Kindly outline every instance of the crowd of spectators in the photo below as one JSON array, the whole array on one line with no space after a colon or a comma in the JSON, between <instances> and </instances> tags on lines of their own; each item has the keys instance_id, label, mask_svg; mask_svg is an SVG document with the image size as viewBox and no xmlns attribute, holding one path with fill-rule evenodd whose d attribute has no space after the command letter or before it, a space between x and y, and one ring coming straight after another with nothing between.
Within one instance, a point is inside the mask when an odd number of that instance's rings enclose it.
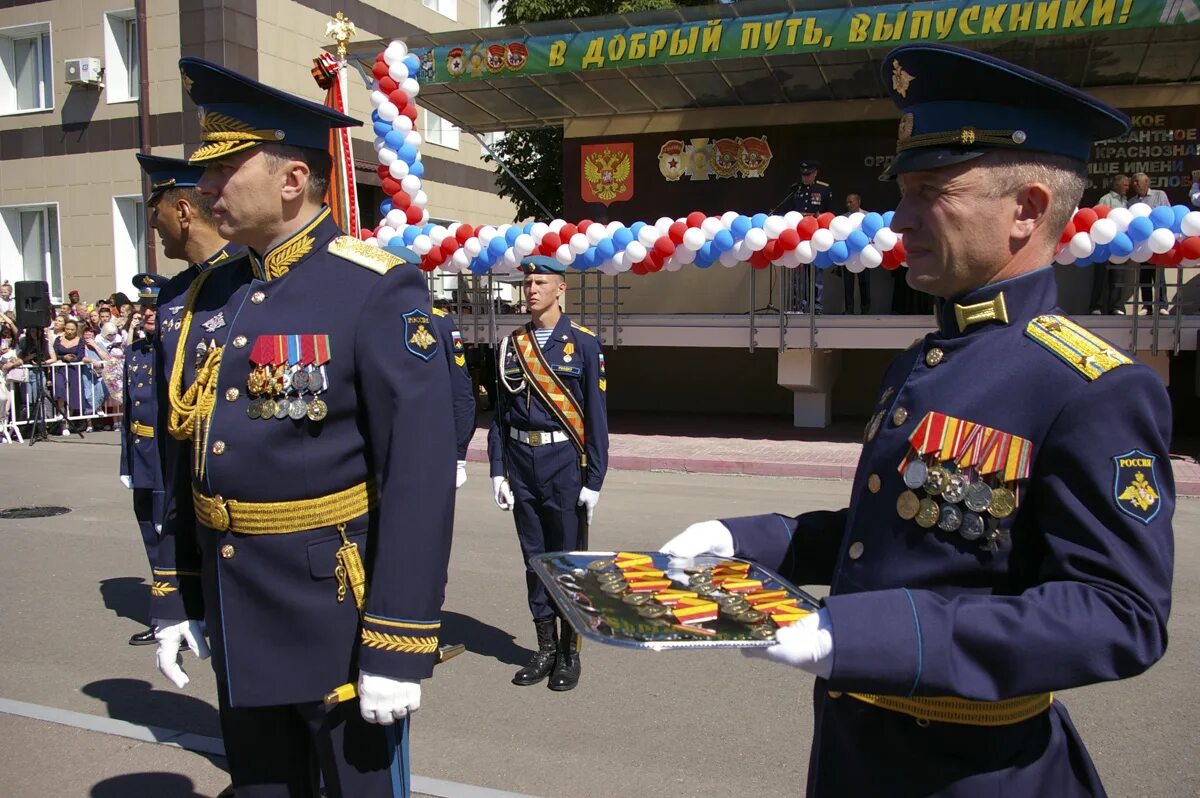
<instances>
[{"instance_id":1,"label":"crowd of spectators","mask_svg":"<svg viewBox=\"0 0 1200 798\"><path fill-rule=\"evenodd\" d=\"M15 412L17 419L23 419L34 394L28 387L39 377L31 367L39 363L50 366L45 381L45 392L57 413L65 419L56 430L65 435L119 426L123 395L124 352L128 345L143 336L141 313L125 294L119 292L91 303L82 302L77 291L69 292L67 301L55 306L51 325L40 342L37 333L22 329L17 325L10 283L0 283L0 373L0 420ZM81 367L54 367L59 363L83 363Z\"/></svg>"}]
</instances>

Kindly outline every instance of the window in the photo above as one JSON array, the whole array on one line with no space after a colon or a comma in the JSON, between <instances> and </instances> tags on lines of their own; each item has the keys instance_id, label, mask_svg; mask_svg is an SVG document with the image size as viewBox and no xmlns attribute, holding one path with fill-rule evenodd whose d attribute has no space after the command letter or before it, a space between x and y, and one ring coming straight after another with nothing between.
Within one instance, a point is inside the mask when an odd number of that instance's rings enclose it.
<instances>
[{"instance_id":1,"label":"window","mask_svg":"<svg viewBox=\"0 0 1200 798\"><path fill-rule=\"evenodd\" d=\"M496 27L500 25L504 10L504 0L479 0L479 27Z\"/></svg>"},{"instance_id":2,"label":"window","mask_svg":"<svg viewBox=\"0 0 1200 798\"><path fill-rule=\"evenodd\" d=\"M137 20L133 8L124 11L109 12L104 15L105 61L105 79L108 103L136 101L139 95L140 65L139 61Z\"/></svg>"},{"instance_id":3,"label":"window","mask_svg":"<svg viewBox=\"0 0 1200 798\"><path fill-rule=\"evenodd\" d=\"M457 0L422 0L423 5L452 20L457 21Z\"/></svg>"},{"instance_id":4,"label":"window","mask_svg":"<svg viewBox=\"0 0 1200 798\"><path fill-rule=\"evenodd\" d=\"M49 22L17 27L0 29L0 114L20 113L47 110L53 107L52 69Z\"/></svg>"},{"instance_id":5,"label":"window","mask_svg":"<svg viewBox=\"0 0 1200 798\"><path fill-rule=\"evenodd\" d=\"M440 116L422 108L425 125L424 138L426 142L457 150L459 146L459 129Z\"/></svg>"},{"instance_id":6,"label":"window","mask_svg":"<svg viewBox=\"0 0 1200 798\"><path fill-rule=\"evenodd\" d=\"M0 263L6 264L3 277L13 282L24 280L48 282L52 297L62 297L62 281L59 248L58 215L57 205L19 206L0 207ZM15 274L9 271L9 263L15 265Z\"/></svg>"},{"instance_id":7,"label":"window","mask_svg":"<svg viewBox=\"0 0 1200 798\"><path fill-rule=\"evenodd\" d=\"M116 289L127 293L137 273L146 271L146 219L145 206L140 195L113 197L114 272Z\"/></svg>"}]
</instances>

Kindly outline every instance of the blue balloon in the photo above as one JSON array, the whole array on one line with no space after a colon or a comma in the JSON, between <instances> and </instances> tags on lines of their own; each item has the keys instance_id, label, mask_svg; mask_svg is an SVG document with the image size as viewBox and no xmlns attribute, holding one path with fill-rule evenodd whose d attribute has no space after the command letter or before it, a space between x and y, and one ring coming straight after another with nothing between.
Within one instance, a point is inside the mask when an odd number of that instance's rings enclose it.
<instances>
[{"instance_id":1,"label":"blue balloon","mask_svg":"<svg viewBox=\"0 0 1200 798\"><path fill-rule=\"evenodd\" d=\"M850 252L855 253L859 252L871 242L871 237L862 230L855 230L850 234L846 240Z\"/></svg>"},{"instance_id":2,"label":"blue balloon","mask_svg":"<svg viewBox=\"0 0 1200 798\"><path fill-rule=\"evenodd\" d=\"M409 71L411 76L415 77L420 69L420 59L413 53L408 53L402 61Z\"/></svg>"},{"instance_id":3,"label":"blue balloon","mask_svg":"<svg viewBox=\"0 0 1200 798\"><path fill-rule=\"evenodd\" d=\"M730 229L733 235L736 240L742 240L753 225L751 219L742 215L738 215L731 224Z\"/></svg>"},{"instance_id":4,"label":"blue balloon","mask_svg":"<svg viewBox=\"0 0 1200 798\"><path fill-rule=\"evenodd\" d=\"M833 263L841 265L847 261L850 255L850 249L846 241L836 241L828 251L829 256Z\"/></svg>"},{"instance_id":5,"label":"blue balloon","mask_svg":"<svg viewBox=\"0 0 1200 798\"><path fill-rule=\"evenodd\" d=\"M370 117L373 123L381 121L381 117L379 115L377 110L372 110ZM392 126L388 123L389 128Z\"/></svg>"},{"instance_id":6,"label":"blue balloon","mask_svg":"<svg viewBox=\"0 0 1200 798\"><path fill-rule=\"evenodd\" d=\"M706 241L697 251L697 261L701 259L702 257L708 259L710 263L718 254L712 241Z\"/></svg>"},{"instance_id":7,"label":"blue balloon","mask_svg":"<svg viewBox=\"0 0 1200 798\"><path fill-rule=\"evenodd\" d=\"M1155 226L1149 217L1135 217L1130 222L1126 231L1130 239L1136 244L1146 240L1150 236L1153 231Z\"/></svg>"},{"instance_id":8,"label":"blue balloon","mask_svg":"<svg viewBox=\"0 0 1200 798\"><path fill-rule=\"evenodd\" d=\"M497 258L503 256L508 246L508 244L505 238L500 236L496 236L488 243L487 251L493 256Z\"/></svg>"},{"instance_id":9,"label":"blue balloon","mask_svg":"<svg viewBox=\"0 0 1200 798\"><path fill-rule=\"evenodd\" d=\"M1111 256L1111 249L1110 245L1096 245L1095 249L1090 257L1091 263L1098 263L1107 262Z\"/></svg>"},{"instance_id":10,"label":"blue balloon","mask_svg":"<svg viewBox=\"0 0 1200 798\"><path fill-rule=\"evenodd\" d=\"M876 212L872 212L865 215L861 223L861 230L868 238L872 238L885 224L883 216Z\"/></svg>"},{"instance_id":11,"label":"blue balloon","mask_svg":"<svg viewBox=\"0 0 1200 798\"><path fill-rule=\"evenodd\" d=\"M388 148L399 151L399 149L405 146L405 134L398 131L392 130L384 135L385 143Z\"/></svg>"},{"instance_id":12,"label":"blue balloon","mask_svg":"<svg viewBox=\"0 0 1200 798\"><path fill-rule=\"evenodd\" d=\"M524 233L528 234L531 233L533 227L535 223L532 221L525 223L522 229Z\"/></svg>"},{"instance_id":13,"label":"blue balloon","mask_svg":"<svg viewBox=\"0 0 1200 798\"><path fill-rule=\"evenodd\" d=\"M594 250L598 255L601 260L606 260L610 259L615 255L617 248L613 239L609 238L604 238L595 246Z\"/></svg>"},{"instance_id":14,"label":"blue balloon","mask_svg":"<svg viewBox=\"0 0 1200 798\"><path fill-rule=\"evenodd\" d=\"M640 232L647 224L643 221L636 221L629 228L632 235L631 241L633 238L637 238Z\"/></svg>"},{"instance_id":15,"label":"blue balloon","mask_svg":"<svg viewBox=\"0 0 1200 798\"><path fill-rule=\"evenodd\" d=\"M409 173L419 178L423 177L424 173L424 164L420 161L415 161L409 165Z\"/></svg>"},{"instance_id":16,"label":"blue balloon","mask_svg":"<svg viewBox=\"0 0 1200 798\"><path fill-rule=\"evenodd\" d=\"M830 268L832 262L829 251L817 253L813 262L817 267L823 270Z\"/></svg>"},{"instance_id":17,"label":"blue balloon","mask_svg":"<svg viewBox=\"0 0 1200 798\"><path fill-rule=\"evenodd\" d=\"M891 227L891 226L895 213L894 211L887 211L881 216L885 227Z\"/></svg>"},{"instance_id":18,"label":"blue balloon","mask_svg":"<svg viewBox=\"0 0 1200 798\"><path fill-rule=\"evenodd\" d=\"M1108 246L1110 252L1112 256L1122 257L1130 255L1135 247L1133 242L1127 233L1123 232L1118 232Z\"/></svg>"},{"instance_id":19,"label":"blue balloon","mask_svg":"<svg viewBox=\"0 0 1200 798\"><path fill-rule=\"evenodd\" d=\"M602 261L599 256L597 247L590 246L587 250L577 255L573 264L578 268L583 269L590 269L594 268Z\"/></svg>"},{"instance_id":20,"label":"blue balloon","mask_svg":"<svg viewBox=\"0 0 1200 798\"><path fill-rule=\"evenodd\" d=\"M386 216L393 208L393 204L391 199L386 199L381 202L380 207L380 212L382 216Z\"/></svg>"},{"instance_id":21,"label":"blue balloon","mask_svg":"<svg viewBox=\"0 0 1200 798\"><path fill-rule=\"evenodd\" d=\"M468 267L469 271L477 275L481 275L486 274L489 270L488 266L476 259L470 263Z\"/></svg>"},{"instance_id":22,"label":"blue balloon","mask_svg":"<svg viewBox=\"0 0 1200 798\"><path fill-rule=\"evenodd\" d=\"M417 152L416 147L410 144L405 144L396 151L399 159L410 165L414 164Z\"/></svg>"},{"instance_id":23,"label":"blue balloon","mask_svg":"<svg viewBox=\"0 0 1200 798\"><path fill-rule=\"evenodd\" d=\"M507 246L512 246L515 242L517 237L521 234L521 228L514 226L508 228L503 235L503 239Z\"/></svg>"},{"instance_id":24,"label":"blue balloon","mask_svg":"<svg viewBox=\"0 0 1200 798\"><path fill-rule=\"evenodd\" d=\"M706 269L710 267L715 260L715 256L710 252L706 255L702 249L698 251L694 263L695 266L701 269ZM708 241L704 246L708 246Z\"/></svg>"},{"instance_id":25,"label":"blue balloon","mask_svg":"<svg viewBox=\"0 0 1200 798\"><path fill-rule=\"evenodd\" d=\"M422 233L420 228L412 225L408 225L403 230L401 237L405 245L410 245L414 242L416 237Z\"/></svg>"},{"instance_id":26,"label":"blue balloon","mask_svg":"<svg viewBox=\"0 0 1200 798\"><path fill-rule=\"evenodd\" d=\"M1080 258L1075 260L1073 265L1080 268L1085 267L1091 265L1090 259L1086 258Z\"/></svg>"},{"instance_id":27,"label":"blue balloon","mask_svg":"<svg viewBox=\"0 0 1200 798\"><path fill-rule=\"evenodd\" d=\"M1154 224L1155 228L1170 228L1175 218L1174 211L1168 206L1161 206L1153 209L1149 215L1150 221Z\"/></svg>"},{"instance_id":28,"label":"blue balloon","mask_svg":"<svg viewBox=\"0 0 1200 798\"><path fill-rule=\"evenodd\" d=\"M390 123L379 120L373 122L373 129L376 136L386 137L388 133L393 132L393 127Z\"/></svg>"},{"instance_id":29,"label":"blue balloon","mask_svg":"<svg viewBox=\"0 0 1200 798\"><path fill-rule=\"evenodd\" d=\"M614 232L612 239L616 249L623 250L632 242L634 235L629 228L621 227Z\"/></svg>"},{"instance_id":30,"label":"blue balloon","mask_svg":"<svg viewBox=\"0 0 1200 798\"><path fill-rule=\"evenodd\" d=\"M763 228L768 217L766 213L756 213L751 219L751 225L756 228Z\"/></svg>"},{"instance_id":31,"label":"blue balloon","mask_svg":"<svg viewBox=\"0 0 1200 798\"><path fill-rule=\"evenodd\" d=\"M1172 209L1174 220L1171 226L1172 231L1177 234L1181 234L1181 223L1183 218L1192 210L1183 205L1174 205Z\"/></svg>"},{"instance_id":32,"label":"blue balloon","mask_svg":"<svg viewBox=\"0 0 1200 798\"><path fill-rule=\"evenodd\" d=\"M728 230L722 229L716 233L712 241L713 248L718 256L723 253L733 248L735 244L734 235Z\"/></svg>"}]
</instances>

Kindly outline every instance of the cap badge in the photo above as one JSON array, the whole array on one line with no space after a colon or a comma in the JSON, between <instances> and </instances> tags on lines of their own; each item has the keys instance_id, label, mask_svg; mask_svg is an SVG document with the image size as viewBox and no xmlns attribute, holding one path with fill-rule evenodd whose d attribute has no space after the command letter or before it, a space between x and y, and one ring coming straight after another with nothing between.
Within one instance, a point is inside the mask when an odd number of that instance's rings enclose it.
<instances>
[{"instance_id":1,"label":"cap badge","mask_svg":"<svg viewBox=\"0 0 1200 798\"><path fill-rule=\"evenodd\" d=\"M976 143L976 130L972 127L963 127L960 132L959 139L959 144L966 146Z\"/></svg>"},{"instance_id":2,"label":"cap badge","mask_svg":"<svg viewBox=\"0 0 1200 798\"><path fill-rule=\"evenodd\" d=\"M906 72L898 61L893 61L892 82L892 87L894 91L902 97L906 97L910 85L914 79L914 76Z\"/></svg>"}]
</instances>

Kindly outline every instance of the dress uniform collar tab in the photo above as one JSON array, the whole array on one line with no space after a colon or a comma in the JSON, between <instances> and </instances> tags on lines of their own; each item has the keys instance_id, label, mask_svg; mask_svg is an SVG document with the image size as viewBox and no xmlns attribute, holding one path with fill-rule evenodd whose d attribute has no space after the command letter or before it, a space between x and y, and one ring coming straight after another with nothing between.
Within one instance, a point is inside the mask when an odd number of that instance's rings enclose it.
<instances>
[{"instance_id":1,"label":"dress uniform collar tab","mask_svg":"<svg viewBox=\"0 0 1200 798\"><path fill-rule=\"evenodd\" d=\"M1056 291L1053 268L1044 267L1035 271L1016 277L983 286L951 300L939 300L937 311L938 327L943 336L952 337L969 334L987 328L991 322L1007 325L1025 321L1053 307L1056 303Z\"/></svg>"},{"instance_id":2,"label":"dress uniform collar tab","mask_svg":"<svg viewBox=\"0 0 1200 798\"><path fill-rule=\"evenodd\" d=\"M327 206L323 206L319 213L303 227L273 247L262 258L253 252L252 262L256 278L266 282L286 275L292 266L311 253L319 242L323 243L339 233L336 225L331 218L331 211Z\"/></svg>"}]
</instances>

